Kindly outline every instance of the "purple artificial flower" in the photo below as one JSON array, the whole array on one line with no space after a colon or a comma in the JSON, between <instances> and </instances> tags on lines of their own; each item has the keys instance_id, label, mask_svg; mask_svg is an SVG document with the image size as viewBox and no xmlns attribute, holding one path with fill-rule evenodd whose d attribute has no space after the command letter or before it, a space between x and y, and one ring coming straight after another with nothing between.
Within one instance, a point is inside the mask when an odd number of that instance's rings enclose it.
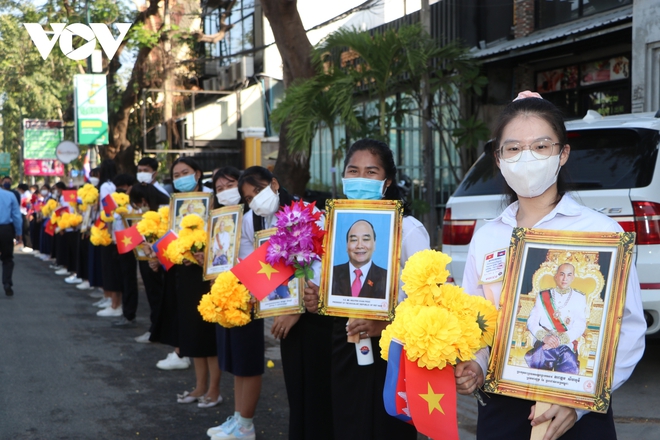
<instances>
[{"instance_id":1,"label":"purple artificial flower","mask_svg":"<svg viewBox=\"0 0 660 440\"><path fill-rule=\"evenodd\" d=\"M309 209L308 209L301 203L292 203L292 206L284 206L276 215L278 219L276 226L279 229L292 227L297 224L311 222L315 220Z\"/></svg>"},{"instance_id":2,"label":"purple artificial flower","mask_svg":"<svg viewBox=\"0 0 660 440\"><path fill-rule=\"evenodd\" d=\"M272 265L279 264L281 260L288 260L289 256L289 250L287 244L287 237L286 237L278 233L271 236L269 240L269 244L266 255L266 261Z\"/></svg>"}]
</instances>

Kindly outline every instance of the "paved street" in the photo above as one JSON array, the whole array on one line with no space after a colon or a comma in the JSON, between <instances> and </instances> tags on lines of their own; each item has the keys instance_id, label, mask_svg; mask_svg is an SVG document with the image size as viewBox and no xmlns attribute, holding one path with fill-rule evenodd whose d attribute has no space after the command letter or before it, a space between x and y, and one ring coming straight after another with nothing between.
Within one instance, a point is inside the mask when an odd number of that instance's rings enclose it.
<instances>
[{"instance_id":1,"label":"paved street","mask_svg":"<svg viewBox=\"0 0 660 440\"><path fill-rule=\"evenodd\" d=\"M137 327L126 329L110 328L111 318L99 318L88 294L68 285L42 262L30 256L17 253L15 260L15 297L0 297L0 439L207 439L205 432L208 427L218 424L233 412L232 376L223 375L222 390L226 403L211 409L201 409L194 405L176 404L176 394L194 388L193 370L161 371L154 365L170 351L169 347L156 344L138 344L132 339L148 329L148 307L145 295L141 293ZM619 439L660 439L660 418L657 410L660 406L660 342L650 341L645 358L628 383L613 396ZM267 338L267 358L275 360L275 367L266 371L255 423L260 440L286 438L288 412L278 347L272 339ZM461 440L474 440L476 409L472 398L459 399Z\"/></svg>"}]
</instances>

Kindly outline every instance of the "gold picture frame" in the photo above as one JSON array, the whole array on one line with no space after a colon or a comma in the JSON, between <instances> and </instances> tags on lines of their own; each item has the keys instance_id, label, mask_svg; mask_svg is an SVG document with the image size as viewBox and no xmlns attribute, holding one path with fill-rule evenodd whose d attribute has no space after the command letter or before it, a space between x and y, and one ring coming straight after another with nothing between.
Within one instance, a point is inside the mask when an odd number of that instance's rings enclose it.
<instances>
[{"instance_id":1,"label":"gold picture frame","mask_svg":"<svg viewBox=\"0 0 660 440\"><path fill-rule=\"evenodd\" d=\"M207 228L208 238L209 236L208 244L204 250L204 280L211 280L216 278L221 273L231 269L236 263L240 246L241 228L243 216L243 204L216 209L210 212Z\"/></svg>"},{"instance_id":2,"label":"gold picture frame","mask_svg":"<svg viewBox=\"0 0 660 440\"><path fill-rule=\"evenodd\" d=\"M284 286L280 286L274 291L261 301L257 301L254 308L255 314L255 318L266 318L266 317L304 313L305 309L303 300L304 280L301 278L293 278L289 281L286 289L284 295L289 297L281 297L280 289L284 288ZM263 245L272 235L276 233L277 227L255 232L255 240L254 247L256 249Z\"/></svg>"},{"instance_id":3,"label":"gold picture frame","mask_svg":"<svg viewBox=\"0 0 660 440\"><path fill-rule=\"evenodd\" d=\"M129 228L131 227L142 219L142 214L129 213L127 214L121 214L123 225L124 223L125 228ZM134 248L133 251L137 261L148 261L151 259L147 254L142 245L145 243L141 243L141 244Z\"/></svg>"},{"instance_id":4,"label":"gold picture frame","mask_svg":"<svg viewBox=\"0 0 660 440\"><path fill-rule=\"evenodd\" d=\"M502 290L501 305L496 333L484 386L485 391L520 398L605 413L610 403L615 358L635 240L635 233L557 231L525 228L514 228Z\"/></svg>"},{"instance_id":5,"label":"gold picture frame","mask_svg":"<svg viewBox=\"0 0 660 440\"><path fill-rule=\"evenodd\" d=\"M326 252L322 262L321 282L319 288L319 314L325 315L391 321L394 316L394 309L398 303L400 253L401 249L401 232L403 213L403 205L401 201L383 200L342 200L327 200L324 245ZM350 271L361 270L368 266L367 273L361 273L360 282L356 283ZM361 232L349 235L355 225ZM355 284L356 296L352 295Z\"/></svg>"},{"instance_id":6,"label":"gold picture frame","mask_svg":"<svg viewBox=\"0 0 660 440\"><path fill-rule=\"evenodd\" d=\"M201 217L204 221L204 228L207 228L209 212L212 206L212 200L213 194L204 192L189 192L185 193L176 193L172 195L170 202L170 212L169 214L170 228L177 236L181 230L180 223L183 217L188 214L195 214Z\"/></svg>"}]
</instances>

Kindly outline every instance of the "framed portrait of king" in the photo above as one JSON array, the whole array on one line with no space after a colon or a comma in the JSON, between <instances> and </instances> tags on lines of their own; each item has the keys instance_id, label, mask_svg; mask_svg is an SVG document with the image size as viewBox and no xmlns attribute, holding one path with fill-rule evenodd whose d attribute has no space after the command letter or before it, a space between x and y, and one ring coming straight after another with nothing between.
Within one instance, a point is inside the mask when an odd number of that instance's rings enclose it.
<instances>
[{"instance_id":1,"label":"framed portrait of king","mask_svg":"<svg viewBox=\"0 0 660 440\"><path fill-rule=\"evenodd\" d=\"M197 215L204 220L204 228L207 227L209 212L212 206L212 193L198 192L189 192L187 193L176 193L172 195L170 202L170 229L178 235L181 229L180 225L182 220L186 215L193 214Z\"/></svg>"},{"instance_id":2,"label":"framed portrait of king","mask_svg":"<svg viewBox=\"0 0 660 440\"><path fill-rule=\"evenodd\" d=\"M240 245L241 229L243 214L243 205L237 205L220 208L210 212L207 231L209 239L209 244L205 247L204 270L204 279L209 280L214 279L221 273L231 269L236 263Z\"/></svg>"},{"instance_id":3,"label":"framed portrait of king","mask_svg":"<svg viewBox=\"0 0 660 440\"><path fill-rule=\"evenodd\" d=\"M274 316L304 313L305 309L303 299L304 279L294 277L285 284L279 286L272 292L262 300L255 303L255 318L263 318ZM275 228L255 232L255 249L263 245L278 230Z\"/></svg>"},{"instance_id":4,"label":"framed portrait of king","mask_svg":"<svg viewBox=\"0 0 660 440\"><path fill-rule=\"evenodd\" d=\"M604 413L609 408L616 349L618 340L635 239L634 233L556 231L536 229L514 228L502 288L500 315L484 387L486 391L515 397Z\"/></svg>"},{"instance_id":5,"label":"framed portrait of king","mask_svg":"<svg viewBox=\"0 0 660 440\"><path fill-rule=\"evenodd\" d=\"M397 301L399 285L399 267L401 227L403 208L401 202L385 200L374 201L356 200L329 200L326 205L326 235L324 239L324 246L326 250L319 289L319 314L381 320L391 320Z\"/></svg>"}]
</instances>

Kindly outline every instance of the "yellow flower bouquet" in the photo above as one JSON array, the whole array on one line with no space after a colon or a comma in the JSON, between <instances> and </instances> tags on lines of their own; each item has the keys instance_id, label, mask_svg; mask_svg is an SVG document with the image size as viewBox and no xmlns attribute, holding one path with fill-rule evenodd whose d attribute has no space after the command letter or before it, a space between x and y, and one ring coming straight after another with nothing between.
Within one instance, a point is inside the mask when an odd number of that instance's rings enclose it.
<instances>
[{"instance_id":1,"label":"yellow flower bouquet","mask_svg":"<svg viewBox=\"0 0 660 440\"><path fill-rule=\"evenodd\" d=\"M220 274L215 280L209 293L203 295L198 306L198 310L205 321L210 322L217 323L224 327L228 328L245 325L251 321L250 303L251 295L245 287L231 271L227 271Z\"/></svg>"},{"instance_id":2,"label":"yellow flower bouquet","mask_svg":"<svg viewBox=\"0 0 660 440\"><path fill-rule=\"evenodd\" d=\"M391 341L393 337L404 345L407 358L421 367L442 369L446 366L473 359L478 350L492 344L497 317L497 311L494 305L484 298L467 294L461 287L445 284L449 274L445 267L452 259L445 254L432 250L423 250L410 257L407 261L401 277L407 297L395 310L395 319L383 332L380 341L381 355L386 361Z\"/></svg>"},{"instance_id":3,"label":"yellow flower bouquet","mask_svg":"<svg viewBox=\"0 0 660 440\"><path fill-rule=\"evenodd\" d=\"M142 214L142 218L137 224L137 229L140 234L144 237L147 242L152 243L156 242L163 235L159 235L160 229L161 217L159 213L154 211L148 211Z\"/></svg>"},{"instance_id":4,"label":"yellow flower bouquet","mask_svg":"<svg viewBox=\"0 0 660 440\"><path fill-rule=\"evenodd\" d=\"M92 185L88 183L83 186L77 190L77 196L82 202L81 211L87 211L88 207L93 205L97 203L99 196L99 192L97 188Z\"/></svg>"},{"instance_id":5,"label":"yellow flower bouquet","mask_svg":"<svg viewBox=\"0 0 660 440\"><path fill-rule=\"evenodd\" d=\"M53 199L49 199L43 207L42 205L41 212L45 218L46 217L50 216L57 207L57 201Z\"/></svg>"},{"instance_id":6,"label":"yellow flower bouquet","mask_svg":"<svg viewBox=\"0 0 660 440\"><path fill-rule=\"evenodd\" d=\"M169 260L175 264L182 264L186 259L197 264L197 260L194 258L193 253L199 252L203 251L206 245L207 237L207 233L204 229L204 222L202 218L195 214L189 214L184 217L181 222L181 229L177 238L170 243L167 248L165 254Z\"/></svg>"},{"instance_id":7,"label":"yellow flower bouquet","mask_svg":"<svg viewBox=\"0 0 660 440\"><path fill-rule=\"evenodd\" d=\"M113 199L117 205L117 208L113 211L117 214L125 214L129 212L127 206L130 200L129 195L123 193L115 192L111 194Z\"/></svg>"},{"instance_id":8,"label":"yellow flower bouquet","mask_svg":"<svg viewBox=\"0 0 660 440\"><path fill-rule=\"evenodd\" d=\"M82 223L83 218L80 214L74 213L64 212L58 219L57 226L62 230L70 228L74 228L78 226Z\"/></svg>"},{"instance_id":9,"label":"yellow flower bouquet","mask_svg":"<svg viewBox=\"0 0 660 440\"><path fill-rule=\"evenodd\" d=\"M112 238L105 224L100 225L102 226L95 226L97 225L92 226L91 230L90 241L94 246L109 246L112 242Z\"/></svg>"}]
</instances>

